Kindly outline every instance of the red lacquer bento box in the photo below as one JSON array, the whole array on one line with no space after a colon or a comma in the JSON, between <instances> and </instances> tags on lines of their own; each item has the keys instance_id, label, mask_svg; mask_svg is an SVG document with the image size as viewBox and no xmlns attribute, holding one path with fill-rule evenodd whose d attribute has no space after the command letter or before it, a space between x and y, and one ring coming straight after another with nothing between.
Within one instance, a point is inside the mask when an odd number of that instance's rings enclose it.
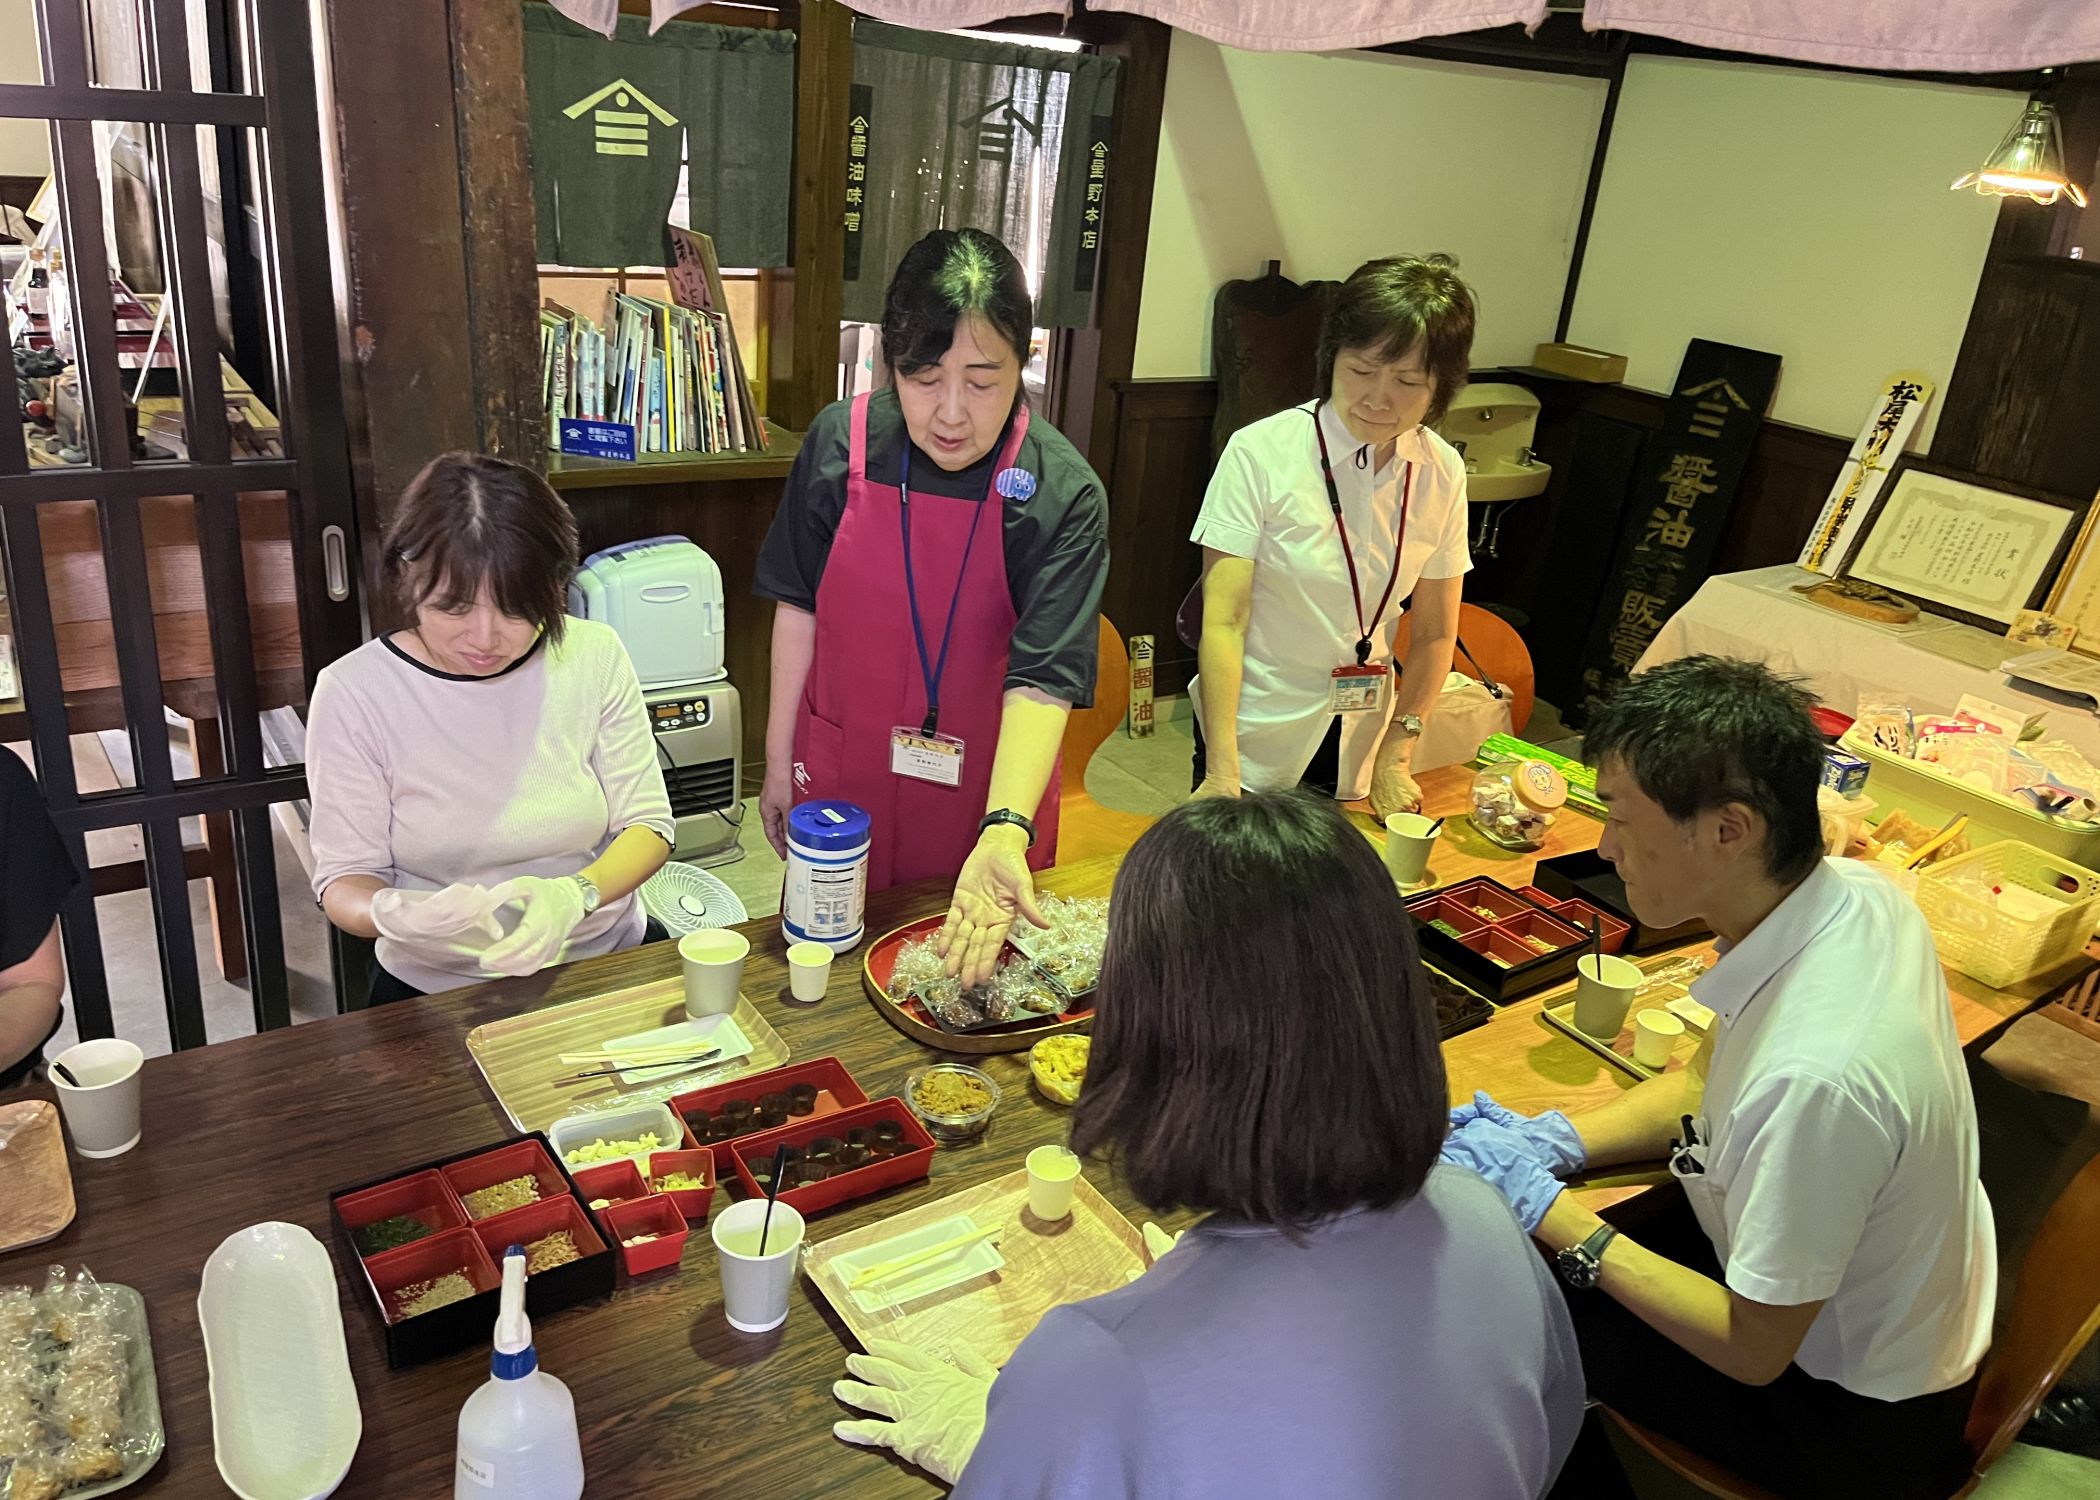
<instances>
[{"instance_id":1,"label":"red lacquer bento box","mask_svg":"<svg viewBox=\"0 0 2100 1500\"><path fill-rule=\"evenodd\" d=\"M536 1134L427 1164L331 1194L330 1209L354 1281L364 1284L370 1308L382 1321L388 1365L398 1369L489 1342L498 1313L501 1259L511 1244L530 1246L557 1233L568 1232L578 1258L528 1276L526 1309L535 1319L612 1291L615 1268L612 1247L590 1216L543 1135ZM532 1199L497 1210L481 1195L485 1190L530 1179ZM444 1279L461 1276L470 1294L444 1301ZM419 1298L433 1305L409 1314L403 1305Z\"/></svg>"},{"instance_id":2,"label":"red lacquer bento box","mask_svg":"<svg viewBox=\"0 0 2100 1500\"><path fill-rule=\"evenodd\" d=\"M687 1132L689 1145L719 1148L733 1139L823 1117L867 1102L867 1095L836 1057L823 1057L671 1097L668 1104Z\"/></svg>"},{"instance_id":3,"label":"red lacquer bento box","mask_svg":"<svg viewBox=\"0 0 2100 1500\"><path fill-rule=\"evenodd\" d=\"M748 1196L763 1196L780 1147L788 1147L786 1180L791 1183L777 1198L807 1216L907 1183L927 1178L936 1148L933 1138L900 1098L889 1097L770 1131L738 1138L726 1144L728 1163Z\"/></svg>"},{"instance_id":4,"label":"red lacquer bento box","mask_svg":"<svg viewBox=\"0 0 2100 1500\"><path fill-rule=\"evenodd\" d=\"M1485 997L1502 1004L1574 977L1577 962L1590 945L1587 919L1579 926L1552 909L1484 876L1420 895L1406 902L1424 957ZM1624 924L1618 924L1621 943L1625 936Z\"/></svg>"}]
</instances>

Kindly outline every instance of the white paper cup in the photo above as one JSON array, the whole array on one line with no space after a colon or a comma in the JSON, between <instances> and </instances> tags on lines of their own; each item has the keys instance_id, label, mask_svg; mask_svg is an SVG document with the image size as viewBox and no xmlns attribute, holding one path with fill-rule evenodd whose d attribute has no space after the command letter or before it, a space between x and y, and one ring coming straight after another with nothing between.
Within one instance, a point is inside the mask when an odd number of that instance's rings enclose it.
<instances>
[{"instance_id":1,"label":"white paper cup","mask_svg":"<svg viewBox=\"0 0 2100 1500\"><path fill-rule=\"evenodd\" d=\"M1604 1040L1616 1039L1623 1028L1632 999L1644 978L1639 968L1628 960L1608 955L1584 954L1578 962L1574 1022L1577 1029L1590 1036Z\"/></svg>"},{"instance_id":2,"label":"white paper cup","mask_svg":"<svg viewBox=\"0 0 2100 1500\"><path fill-rule=\"evenodd\" d=\"M1685 1032L1685 1022L1678 1016L1661 1008L1647 1008L1636 1014L1633 1059L1638 1065L1658 1071L1667 1066L1678 1040Z\"/></svg>"},{"instance_id":3,"label":"white paper cup","mask_svg":"<svg viewBox=\"0 0 2100 1500\"><path fill-rule=\"evenodd\" d=\"M1437 839L1430 831L1435 825L1435 820L1418 813L1397 813L1385 818L1386 837L1383 850L1384 864L1394 879L1403 886L1416 884L1422 880Z\"/></svg>"},{"instance_id":4,"label":"white paper cup","mask_svg":"<svg viewBox=\"0 0 2100 1500\"><path fill-rule=\"evenodd\" d=\"M785 1320L806 1228L800 1213L784 1203L774 1203L763 1257L755 1253L767 1210L767 1200L761 1197L736 1203L710 1220L710 1233L717 1250L726 1316L731 1327L744 1333L763 1333L779 1327Z\"/></svg>"},{"instance_id":5,"label":"white paper cup","mask_svg":"<svg viewBox=\"0 0 2100 1500\"><path fill-rule=\"evenodd\" d=\"M80 1082L78 1087L66 1082L54 1065L50 1075L76 1152L83 1157L97 1159L115 1157L131 1150L141 1139L141 1070L144 1054L136 1044L120 1039L101 1039L76 1043L51 1061L66 1066Z\"/></svg>"},{"instance_id":6,"label":"white paper cup","mask_svg":"<svg viewBox=\"0 0 2100 1500\"><path fill-rule=\"evenodd\" d=\"M1081 1160L1066 1147L1052 1144L1034 1148L1026 1159L1029 1211L1035 1218L1047 1222L1059 1221L1070 1215L1081 1170Z\"/></svg>"},{"instance_id":7,"label":"white paper cup","mask_svg":"<svg viewBox=\"0 0 2100 1500\"><path fill-rule=\"evenodd\" d=\"M677 944L683 971L686 1014L692 1018L731 1014L737 1007L746 957L751 947L748 938L730 929L702 929L684 935Z\"/></svg>"},{"instance_id":8,"label":"white paper cup","mask_svg":"<svg viewBox=\"0 0 2100 1500\"><path fill-rule=\"evenodd\" d=\"M799 1002L812 1003L823 999L827 989L834 953L827 945L812 941L797 942L788 948L787 954L793 998Z\"/></svg>"}]
</instances>

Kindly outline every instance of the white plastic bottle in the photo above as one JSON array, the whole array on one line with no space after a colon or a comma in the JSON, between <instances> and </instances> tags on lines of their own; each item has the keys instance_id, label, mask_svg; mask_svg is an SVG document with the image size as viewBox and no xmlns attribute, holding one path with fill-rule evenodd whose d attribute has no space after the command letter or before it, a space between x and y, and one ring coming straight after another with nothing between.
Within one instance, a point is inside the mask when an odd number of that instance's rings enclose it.
<instances>
[{"instance_id":1,"label":"white plastic bottle","mask_svg":"<svg viewBox=\"0 0 2100 1500\"><path fill-rule=\"evenodd\" d=\"M564 1383L539 1369L524 1305L527 1259L521 1246L512 1246L504 1258L500 1307L489 1381L471 1395L458 1420L454 1500L580 1500L585 1483L573 1398Z\"/></svg>"}]
</instances>

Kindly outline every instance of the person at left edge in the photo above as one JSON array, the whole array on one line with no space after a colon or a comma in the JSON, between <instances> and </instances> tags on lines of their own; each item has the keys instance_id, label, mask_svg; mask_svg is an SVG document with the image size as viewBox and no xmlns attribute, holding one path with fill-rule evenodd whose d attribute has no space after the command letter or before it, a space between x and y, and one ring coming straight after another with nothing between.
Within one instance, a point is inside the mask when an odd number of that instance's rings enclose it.
<instances>
[{"instance_id":1,"label":"person at left edge","mask_svg":"<svg viewBox=\"0 0 2100 1500\"><path fill-rule=\"evenodd\" d=\"M825 409L812 422L758 561L755 592L776 602L761 814L769 840L784 856L788 810L807 799L840 798L865 808L873 820L868 889L934 878L956 883L938 948L968 984L988 977L1016 913L1038 921L1032 872L1054 861L1061 739L1070 708L1090 704L1098 661L1097 616L1108 564L1105 488L1068 440L1029 412L1021 384L1032 332L1032 302L1023 269L1003 242L976 228L931 232L905 253L887 291L882 333L890 385Z\"/></svg>"},{"instance_id":2,"label":"person at left edge","mask_svg":"<svg viewBox=\"0 0 2100 1500\"><path fill-rule=\"evenodd\" d=\"M62 1020L61 999L66 983L56 915L81 878L51 818L34 776L18 757L0 747L0 1092L28 1082Z\"/></svg>"}]
</instances>

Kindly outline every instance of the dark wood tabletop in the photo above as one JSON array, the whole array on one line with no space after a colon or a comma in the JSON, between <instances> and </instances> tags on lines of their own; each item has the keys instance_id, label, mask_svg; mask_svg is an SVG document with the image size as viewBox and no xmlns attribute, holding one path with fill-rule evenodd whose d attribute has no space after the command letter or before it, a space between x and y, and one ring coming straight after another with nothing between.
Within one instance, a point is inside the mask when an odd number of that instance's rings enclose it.
<instances>
[{"instance_id":1,"label":"dark wood tabletop","mask_svg":"<svg viewBox=\"0 0 2100 1500\"><path fill-rule=\"evenodd\" d=\"M149 1060L143 1072L143 1143L120 1159L71 1163L80 1215L56 1241L0 1257L0 1284L38 1282L46 1264L86 1265L103 1279L135 1286L147 1301L168 1440L164 1457L131 1494L220 1495L196 1302L202 1264L227 1234L273 1218L307 1226L332 1254L365 1431L342 1496L432 1496L449 1493L457 1412L487 1375L486 1350L471 1350L405 1372L386 1369L379 1321L357 1269L329 1228L328 1193L515 1134L467 1055L465 1035L480 1023L676 974L676 947L666 942L550 971ZM881 1497L938 1491L930 1478L884 1453L842 1445L828 1430L846 1411L830 1395L852 1341L806 1280L798 1281L784 1328L760 1337L735 1334L724 1321L712 1242L697 1230L680 1268L540 1320L534 1330L542 1364L575 1394L591 1494ZM836 1054L873 1098L896 1093L930 1054L878 1017L861 990L859 952L835 964L827 997L811 1007L792 1002L777 918L746 925L753 944L743 988L801 1060ZM1591 1102L1628 1085L1629 1078L1539 1022L1533 999L1445 1046L1454 1099L1486 1086L1519 1109ZM930 1180L816 1216L810 1238L819 1241L1020 1166L1032 1146L1065 1138L1068 1113L1042 1102L1028 1082L1024 1053L976 1060L999 1081L1005 1099L986 1139L938 1151ZM871 935L942 909L947 889L923 884L870 897ZM1468 847L1448 833L1436 870L1449 879L1487 862L1512 886L1528 878L1531 860ZM1106 892L1118 858L1065 865L1043 877L1044 888L1073 896ZM1571 817L1547 852L1595 845L1597 824ZM1103 1169L1088 1178L1136 1223L1148 1216ZM1432 773L1432 812L1463 793L1465 778ZM1993 996L2006 1017L2033 1002Z\"/></svg>"}]
</instances>

